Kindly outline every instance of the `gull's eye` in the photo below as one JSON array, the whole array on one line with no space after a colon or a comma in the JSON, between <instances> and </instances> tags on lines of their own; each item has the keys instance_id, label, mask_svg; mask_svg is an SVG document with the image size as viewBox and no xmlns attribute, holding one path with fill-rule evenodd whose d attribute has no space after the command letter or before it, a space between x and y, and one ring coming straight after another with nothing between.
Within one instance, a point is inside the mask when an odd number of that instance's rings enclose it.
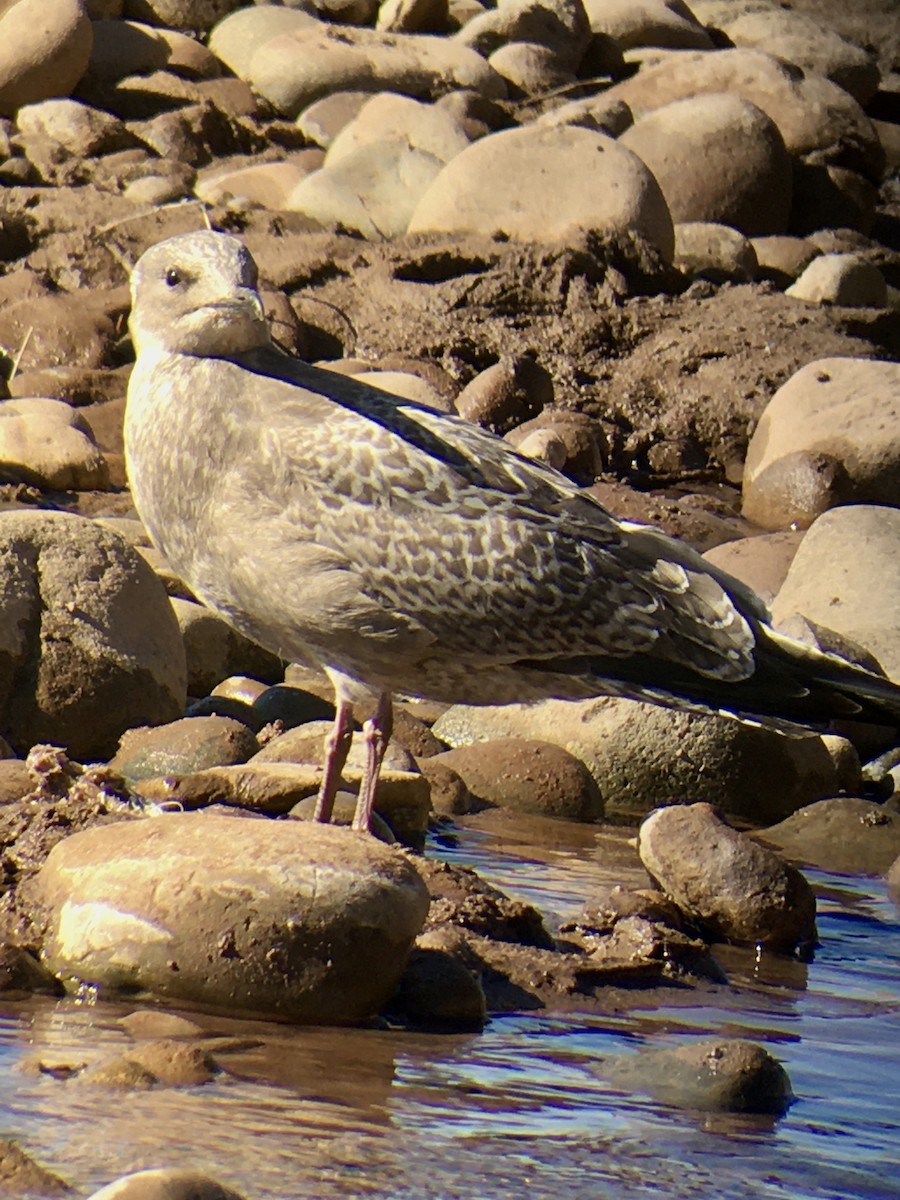
<instances>
[{"instance_id":1,"label":"gull's eye","mask_svg":"<svg viewBox=\"0 0 900 1200\"><path fill-rule=\"evenodd\" d=\"M167 285L171 288L177 287L184 279L183 273L178 268L171 268L167 270L164 278Z\"/></svg>"}]
</instances>

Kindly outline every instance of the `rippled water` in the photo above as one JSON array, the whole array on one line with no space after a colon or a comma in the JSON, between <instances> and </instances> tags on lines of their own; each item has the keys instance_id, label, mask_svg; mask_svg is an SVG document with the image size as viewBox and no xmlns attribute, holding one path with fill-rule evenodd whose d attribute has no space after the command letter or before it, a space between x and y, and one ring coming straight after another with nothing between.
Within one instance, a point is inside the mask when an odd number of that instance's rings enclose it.
<instances>
[{"instance_id":1,"label":"rippled water","mask_svg":"<svg viewBox=\"0 0 900 1200\"><path fill-rule=\"evenodd\" d=\"M440 1037L373 1031L306 1029L206 1018L210 1030L260 1038L262 1045L227 1056L230 1073L203 1087L119 1093L26 1070L29 1058L77 1065L132 1045L118 1024L123 1008L34 1001L0 1010L0 1094L4 1111L1 1132L86 1193L128 1170L167 1165L202 1167L254 1200L296 1197L457 1197L472 1200L566 1197L772 1198L777 1199L900 1198L900 920L880 881L808 873L820 896L821 949L810 967L761 962L732 951L726 965L739 988L725 990L716 1006L686 1004L611 1017L522 1015L494 1019L481 1035ZM647 1098L619 1093L604 1079L604 1062L644 1045L664 1045L711 1032L762 1040L786 1065L798 1100L781 1120L711 1116L670 1109ZM563 832L557 845L530 847L520 838L473 832L436 849L539 905L554 921L575 914L598 877L593 831Z\"/></svg>"}]
</instances>

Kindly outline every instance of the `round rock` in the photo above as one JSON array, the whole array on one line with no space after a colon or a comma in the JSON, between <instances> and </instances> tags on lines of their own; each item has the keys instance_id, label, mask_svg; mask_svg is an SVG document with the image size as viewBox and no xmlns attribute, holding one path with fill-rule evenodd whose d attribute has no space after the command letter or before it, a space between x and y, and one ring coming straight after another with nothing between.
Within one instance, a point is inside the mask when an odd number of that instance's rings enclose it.
<instances>
[{"instance_id":1,"label":"round rock","mask_svg":"<svg viewBox=\"0 0 900 1200\"><path fill-rule=\"evenodd\" d=\"M675 224L675 243L674 266L695 278L703 278L717 283L728 282L749 282L755 278L757 263L751 242L738 231L726 225L704 222L690 222Z\"/></svg>"},{"instance_id":2,"label":"round rock","mask_svg":"<svg viewBox=\"0 0 900 1200\"><path fill-rule=\"evenodd\" d=\"M354 1024L375 1015L394 991L428 908L428 893L418 874L402 854L367 836L336 827L224 817L186 813L95 828L70 837L56 846L36 879L36 894L47 919L43 951L50 969L70 987L87 981L106 993L138 991L220 1009L325 1024Z\"/></svg>"},{"instance_id":3,"label":"round rock","mask_svg":"<svg viewBox=\"0 0 900 1200\"><path fill-rule=\"evenodd\" d=\"M182 639L163 586L133 548L111 531L80 517L63 513L16 511L0 514L0 729L21 753L39 741L65 745L73 757L85 761L110 755L123 731L135 725L156 724L179 717L185 702L185 663Z\"/></svg>"},{"instance_id":4,"label":"round rock","mask_svg":"<svg viewBox=\"0 0 900 1200\"><path fill-rule=\"evenodd\" d=\"M794 283L784 293L790 297L812 303L841 305L847 307L886 307L888 300L887 286L884 276L877 266L855 254L823 254L813 260Z\"/></svg>"},{"instance_id":5,"label":"round rock","mask_svg":"<svg viewBox=\"0 0 900 1200\"><path fill-rule=\"evenodd\" d=\"M88 1200L247 1200L243 1195L219 1183L213 1178L201 1172L188 1169L162 1168L136 1172L120 1177L91 1195Z\"/></svg>"},{"instance_id":6,"label":"round rock","mask_svg":"<svg viewBox=\"0 0 900 1200\"><path fill-rule=\"evenodd\" d=\"M726 941L757 944L787 953L816 943L816 901L806 877L775 854L728 826L712 806L704 803L687 806L675 805L655 811L639 826L638 853L648 874L685 914L701 923L713 936Z\"/></svg>"},{"instance_id":7,"label":"round rock","mask_svg":"<svg viewBox=\"0 0 900 1200\"><path fill-rule=\"evenodd\" d=\"M244 763L259 751L259 743L249 728L238 720L218 715L187 717L155 728L131 729L124 734L110 766L131 781L173 774L183 774L203 770L210 767Z\"/></svg>"},{"instance_id":8,"label":"round rock","mask_svg":"<svg viewBox=\"0 0 900 1200\"><path fill-rule=\"evenodd\" d=\"M536 416L547 406L553 404L554 394L552 378L547 370L529 356L506 356L477 375L460 393L456 401L456 408L461 416L498 434L504 434L527 420Z\"/></svg>"},{"instance_id":9,"label":"round rock","mask_svg":"<svg viewBox=\"0 0 900 1200\"><path fill-rule=\"evenodd\" d=\"M0 115L13 115L20 106L51 98L69 95L87 68L92 48L92 24L79 0L54 0L51 5L44 0L13 0L0 8Z\"/></svg>"}]
</instances>

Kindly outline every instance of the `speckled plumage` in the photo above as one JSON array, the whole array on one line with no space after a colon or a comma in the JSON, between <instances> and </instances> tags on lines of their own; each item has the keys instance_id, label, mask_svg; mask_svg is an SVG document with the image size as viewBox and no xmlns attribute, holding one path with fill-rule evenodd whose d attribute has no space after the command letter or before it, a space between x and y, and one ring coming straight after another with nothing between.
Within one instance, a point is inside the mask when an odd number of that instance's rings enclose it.
<instances>
[{"instance_id":1,"label":"speckled plumage","mask_svg":"<svg viewBox=\"0 0 900 1200\"><path fill-rule=\"evenodd\" d=\"M900 708L892 686L782 638L767 628L765 607L748 589L656 530L618 521L561 475L512 451L508 445L479 428L291 358L270 343L255 285L255 265L239 240L210 231L173 238L147 251L134 271L132 329L138 353L126 413L126 453L135 503L153 539L203 601L248 635L286 658L313 658L329 671L343 702L399 692L445 701L499 703L549 696L576 698L609 693L802 723L854 712L869 698Z\"/></svg>"}]
</instances>

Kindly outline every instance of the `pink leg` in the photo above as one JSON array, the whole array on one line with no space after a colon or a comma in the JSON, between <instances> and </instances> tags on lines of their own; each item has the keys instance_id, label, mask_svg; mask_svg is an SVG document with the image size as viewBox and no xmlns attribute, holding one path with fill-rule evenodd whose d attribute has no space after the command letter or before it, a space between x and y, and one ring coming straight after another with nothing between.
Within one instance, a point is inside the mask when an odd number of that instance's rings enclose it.
<instances>
[{"instance_id":1,"label":"pink leg","mask_svg":"<svg viewBox=\"0 0 900 1200\"><path fill-rule=\"evenodd\" d=\"M362 725L366 748L366 764L361 782L353 824L353 829L369 832L373 813L380 770L386 747L392 731L393 723L392 701L389 693L383 693L380 697L375 714Z\"/></svg>"},{"instance_id":2,"label":"pink leg","mask_svg":"<svg viewBox=\"0 0 900 1200\"><path fill-rule=\"evenodd\" d=\"M331 819L335 796L351 745L353 729L352 705L338 696L336 700L336 711L334 725L325 740L324 751L323 775L318 794L314 818L318 822L328 823Z\"/></svg>"}]
</instances>

